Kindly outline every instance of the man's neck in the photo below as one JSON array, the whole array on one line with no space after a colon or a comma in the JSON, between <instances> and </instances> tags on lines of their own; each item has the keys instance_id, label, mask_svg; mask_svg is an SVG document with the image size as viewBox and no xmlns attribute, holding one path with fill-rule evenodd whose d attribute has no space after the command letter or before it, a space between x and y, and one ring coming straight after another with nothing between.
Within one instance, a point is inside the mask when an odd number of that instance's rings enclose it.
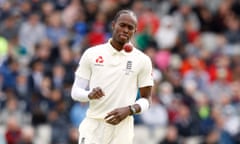
<instances>
[{"instance_id":1,"label":"man's neck","mask_svg":"<svg viewBox=\"0 0 240 144\"><path fill-rule=\"evenodd\" d=\"M123 45L119 44L120 43L113 41L111 38L110 43L113 47L115 49L118 51L121 51L123 49Z\"/></svg>"}]
</instances>

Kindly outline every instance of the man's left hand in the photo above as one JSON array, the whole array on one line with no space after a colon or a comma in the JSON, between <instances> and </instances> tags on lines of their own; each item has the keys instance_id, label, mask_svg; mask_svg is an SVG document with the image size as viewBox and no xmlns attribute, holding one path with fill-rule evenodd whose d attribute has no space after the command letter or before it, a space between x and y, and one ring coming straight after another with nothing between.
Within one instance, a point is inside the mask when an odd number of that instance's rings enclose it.
<instances>
[{"instance_id":1,"label":"man's left hand","mask_svg":"<svg viewBox=\"0 0 240 144\"><path fill-rule=\"evenodd\" d=\"M115 109L109 113L107 115L104 119L105 119L107 123L114 125L117 125L118 124L124 119L131 114L129 107L121 107L123 108L119 108Z\"/></svg>"}]
</instances>

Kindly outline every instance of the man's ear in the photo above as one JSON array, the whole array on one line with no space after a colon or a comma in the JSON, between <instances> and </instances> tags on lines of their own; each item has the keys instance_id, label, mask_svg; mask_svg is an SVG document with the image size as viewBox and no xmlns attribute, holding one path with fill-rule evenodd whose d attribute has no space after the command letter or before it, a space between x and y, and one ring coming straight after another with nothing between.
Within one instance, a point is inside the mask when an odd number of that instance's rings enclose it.
<instances>
[{"instance_id":1,"label":"man's ear","mask_svg":"<svg viewBox=\"0 0 240 144\"><path fill-rule=\"evenodd\" d=\"M115 22L113 21L112 20L111 29L113 30L115 26Z\"/></svg>"}]
</instances>

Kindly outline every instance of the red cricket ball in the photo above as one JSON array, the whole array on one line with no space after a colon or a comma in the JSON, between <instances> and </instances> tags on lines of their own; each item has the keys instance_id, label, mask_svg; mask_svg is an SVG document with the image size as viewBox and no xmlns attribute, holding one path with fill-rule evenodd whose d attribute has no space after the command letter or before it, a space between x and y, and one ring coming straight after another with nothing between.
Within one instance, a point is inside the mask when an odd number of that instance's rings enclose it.
<instances>
[{"instance_id":1,"label":"red cricket ball","mask_svg":"<svg viewBox=\"0 0 240 144\"><path fill-rule=\"evenodd\" d=\"M133 50L133 46L131 44L127 43L125 45L124 43L123 50L124 48L125 52L129 52L128 53L132 51Z\"/></svg>"}]
</instances>

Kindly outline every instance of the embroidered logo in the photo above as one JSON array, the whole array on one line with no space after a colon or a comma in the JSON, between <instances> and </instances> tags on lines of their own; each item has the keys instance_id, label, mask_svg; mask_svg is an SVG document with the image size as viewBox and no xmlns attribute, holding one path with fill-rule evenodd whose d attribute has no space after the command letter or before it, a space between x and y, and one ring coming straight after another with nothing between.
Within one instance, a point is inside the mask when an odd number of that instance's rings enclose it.
<instances>
[{"instance_id":1,"label":"embroidered logo","mask_svg":"<svg viewBox=\"0 0 240 144\"><path fill-rule=\"evenodd\" d=\"M102 56L98 56L96 60L95 59L95 64L93 65L98 66L105 66L103 64L104 60Z\"/></svg>"},{"instance_id":2,"label":"embroidered logo","mask_svg":"<svg viewBox=\"0 0 240 144\"><path fill-rule=\"evenodd\" d=\"M104 62L104 60L102 56L98 56L97 60L96 58L96 63L100 64Z\"/></svg>"},{"instance_id":3,"label":"embroidered logo","mask_svg":"<svg viewBox=\"0 0 240 144\"><path fill-rule=\"evenodd\" d=\"M131 71L132 73L132 61L127 61L126 68L124 71L125 71L125 75L129 75L130 73Z\"/></svg>"}]
</instances>

